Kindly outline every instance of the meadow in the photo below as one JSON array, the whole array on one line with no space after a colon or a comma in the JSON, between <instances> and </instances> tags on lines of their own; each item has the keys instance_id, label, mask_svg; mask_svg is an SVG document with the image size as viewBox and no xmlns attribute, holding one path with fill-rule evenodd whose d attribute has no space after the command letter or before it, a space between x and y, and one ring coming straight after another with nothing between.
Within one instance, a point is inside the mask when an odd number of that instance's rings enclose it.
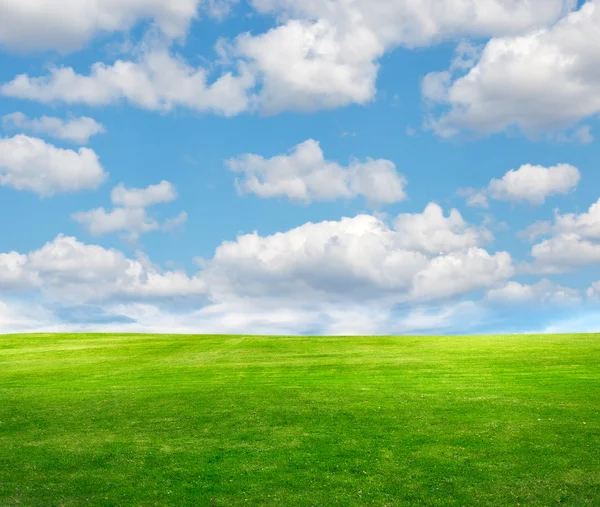
<instances>
[{"instance_id":1,"label":"meadow","mask_svg":"<svg viewBox=\"0 0 600 507\"><path fill-rule=\"evenodd\" d=\"M0 336L0 506L98 506L226 506L249 505L314 506L342 505L407 506L505 506L600 506L600 335L449 337L295 337L40 334Z\"/></svg>"}]
</instances>

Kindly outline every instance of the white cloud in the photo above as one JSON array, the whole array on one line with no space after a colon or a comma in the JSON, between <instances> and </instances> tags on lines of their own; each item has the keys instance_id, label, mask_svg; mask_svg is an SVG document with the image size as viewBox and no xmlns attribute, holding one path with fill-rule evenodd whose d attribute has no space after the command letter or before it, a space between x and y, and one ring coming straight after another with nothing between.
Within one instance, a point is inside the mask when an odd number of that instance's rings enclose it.
<instances>
[{"instance_id":1,"label":"white cloud","mask_svg":"<svg viewBox=\"0 0 600 507\"><path fill-rule=\"evenodd\" d=\"M158 204L171 202L177 199L177 193L174 186L170 182L163 180L159 184L151 185L142 189L128 189L121 183L111 191L111 197L112 203L116 206L121 206L127 208L144 208Z\"/></svg>"},{"instance_id":2,"label":"white cloud","mask_svg":"<svg viewBox=\"0 0 600 507\"><path fill-rule=\"evenodd\" d=\"M157 230L161 227L158 222L148 216L145 208L116 208L109 212L103 208L97 208L92 210L83 212L82 211L74 213L72 217L75 221L84 226L87 231L93 235L101 235L123 231L127 231L130 238L134 241L140 235L152 231Z\"/></svg>"},{"instance_id":3,"label":"white cloud","mask_svg":"<svg viewBox=\"0 0 600 507\"><path fill-rule=\"evenodd\" d=\"M58 148L39 139L22 135L18 135L11 138L0 138L0 185L33 192L45 197L61 193L75 192L83 190L95 189L106 179L107 175L104 171L95 152L87 148L81 148L77 151Z\"/></svg>"},{"instance_id":4,"label":"white cloud","mask_svg":"<svg viewBox=\"0 0 600 507\"><path fill-rule=\"evenodd\" d=\"M37 283L34 275L26 270L27 256L13 251L8 253L0 253L0 289L4 290L15 289L20 289L33 286Z\"/></svg>"},{"instance_id":5,"label":"white cloud","mask_svg":"<svg viewBox=\"0 0 600 507\"><path fill-rule=\"evenodd\" d=\"M464 76L453 73L452 77L443 79L436 73L427 77L423 85L433 80L443 81L443 91L428 96L428 85L423 90L428 98L439 102L447 109L429 123L440 135L453 135L462 128L487 133L499 132L515 126L529 134L537 134L543 131L552 132L572 126L581 120L600 113L600 75L596 70L600 55L600 7L597 0L589 0L577 11L570 14L553 26L532 31L526 35L494 38L488 42L476 64ZM589 130L578 129L573 135L581 142L590 142Z\"/></svg>"},{"instance_id":6,"label":"white cloud","mask_svg":"<svg viewBox=\"0 0 600 507\"><path fill-rule=\"evenodd\" d=\"M45 134L51 137L72 142L78 144L87 144L92 136L106 132L104 127L93 119L88 117L70 118L66 120L60 118L44 116L37 119L31 119L22 113L18 112L1 117L2 124L5 129L22 129L37 134Z\"/></svg>"},{"instance_id":7,"label":"white cloud","mask_svg":"<svg viewBox=\"0 0 600 507\"><path fill-rule=\"evenodd\" d=\"M486 299L492 302L513 305L520 305L530 303L542 303L559 304L572 303L581 301L581 292L578 290L558 285L546 279L544 279L533 285L521 284L514 281L509 282L502 287L489 290L486 295Z\"/></svg>"},{"instance_id":8,"label":"white cloud","mask_svg":"<svg viewBox=\"0 0 600 507\"><path fill-rule=\"evenodd\" d=\"M402 0L357 0L350 2L339 0L324 2L313 0L253 0L253 4L259 12L278 14L281 18L312 19L325 19L335 23L339 31L348 33L360 26L374 34L386 44L399 44L409 46L424 46L440 40L465 35L516 34L535 27L545 26L557 20L567 11L574 7L575 2L558 0L535 0L527 2L507 2L500 0L424 0L417 2L409 2Z\"/></svg>"},{"instance_id":9,"label":"white cloud","mask_svg":"<svg viewBox=\"0 0 600 507\"><path fill-rule=\"evenodd\" d=\"M492 179L487 188L482 190L477 190L470 188L459 190L459 194L467 198L467 205L488 208L488 197L497 200L518 202L523 201L528 202L532 205L542 205L548 197L561 194L565 195L574 189L579 183L581 176L577 168L568 164L560 164L550 167L545 167L537 165L525 164L517 170L510 170L500 179Z\"/></svg>"},{"instance_id":10,"label":"white cloud","mask_svg":"<svg viewBox=\"0 0 600 507\"><path fill-rule=\"evenodd\" d=\"M414 299L427 301L439 299L456 297L487 287L492 286L509 277L514 273L511 256L508 252L501 252L491 256L487 251L480 248L472 248L466 251L457 252L437 257L431 260L427 267L415 275L412 293Z\"/></svg>"},{"instance_id":11,"label":"white cloud","mask_svg":"<svg viewBox=\"0 0 600 507\"><path fill-rule=\"evenodd\" d=\"M326 160L318 142L313 140L308 140L294 147L289 154L266 159L259 155L247 154L228 160L226 164L229 170L243 175L240 179L236 179L236 184L240 193L253 193L264 198L285 196L291 199L305 202L334 200L338 198L353 198L362 194L372 205L389 204L403 200L406 196L405 191L406 180L397 172L393 161L367 159L364 163L353 159L348 167L342 167L337 163Z\"/></svg>"},{"instance_id":12,"label":"white cloud","mask_svg":"<svg viewBox=\"0 0 600 507\"><path fill-rule=\"evenodd\" d=\"M163 272L142 256L135 260L129 259L121 252L96 245L88 245L80 242L74 238L60 235L51 242L45 244L41 249L25 254L4 254L9 256L0 259L0 263L9 264L8 278L4 269L0 284L5 290L29 289L36 287L57 301L78 303L114 299L130 299L165 298L199 296L205 293L205 283L197 277L190 277L181 271L173 271Z\"/></svg>"},{"instance_id":13,"label":"white cloud","mask_svg":"<svg viewBox=\"0 0 600 507\"><path fill-rule=\"evenodd\" d=\"M567 194L576 187L580 180L580 173L578 169L568 164L561 164L548 168L537 165L525 164L517 170L510 170L500 179L493 179L490 183L488 189L491 197L496 200L519 201L527 201L535 205L542 205L547 197L558 194Z\"/></svg>"},{"instance_id":14,"label":"white cloud","mask_svg":"<svg viewBox=\"0 0 600 507\"><path fill-rule=\"evenodd\" d=\"M332 222L310 223L288 231L268 236L248 234L221 245L212 258L200 262L201 268L193 277L182 271L164 271L141 254L133 260L116 250L88 244L61 235L34 252L0 254L0 288L4 295L30 295L53 310L36 324L32 319L29 325L36 330L63 330L203 332L286 334L302 333L355 334L423 333L475 329L492 309L487 305L463 300L467 295L488 291L488 303L500 299L553 301L577 297L570 290L544 282L531 287L507 282L516 273L508 252L489 253L483 246L493 238L487 229L467 224L457 210L451 210L446 216L438 205L431 204L421 213L399 215L390 225L374 216L364 215ZM0 321L0 332L16 328ZM77 321L69 321L72 307L76 307ZM24 322L13 312L11 322Z\"/></svg>"},{"instance_id":15,"label":"white cloud","mask_svg":"<svg viewBox=\"0 0 600 507\"><path fill-rule=\"evenodd\" d=\"M562 215L557 212L551 230L552 236L533 246L531 254L535 261L529 269L534 271L551 273L568 271L578 267L600 263L600 200L590 206L587 212L579 214L570 213Z\"/></svg>"},{"instance_id":16,"label":"white cloud","mask_svg":"<svg viewBox=\"0 0 600 507\"><path fill-rule=\"evenodd\" d=\"M535 261L531 268L531 272L544 273L557 273L566 272L579 267L600 263L600 244L582 239L578 234L560 234L553 237L533 246L531 254Z\"/></svg>"},{"instance_id":17,"label":"white cloud","mask_svg":"<svg viewBox=\"0 0 600 507\"><path fill-rule=\"evenodd\" d=\"M600 241L600 200L591 205L587 212L579 214L572 213L561 215L557 213L555 219L555 230L559 233L563 234L574 233L584 239L588 239L594 241Z\"/></svg>"},{"instance_id":18,"label":"white cloud","mask_svg":"<svg viewBox=\"0 0 600 507\"><path fill-rule=\"evenodd\" d=\"M374 98L380 57L397 46L423 46L458 37L514 34L552 23L574 5L573 0L537 0L529 2L507 2L500 0L428 0L415 2L380 0L331 1L297 0L254 0L253 4L259 12L277 15L283 24L263 34L240 36L235 42L232 52L238 56L247 59L261 77L264 86L259 97L259 105L266 113L274 113L284 110L311 110L337 107L353 103L364 104ZM462 48L467 62L469 53L463 44Z\"/></svg>"},{"instance_id":19,"label":"white cloud","mask_svg":"<svg viewBox=\"0 0 600 507\"><path fill-rule=\"evenodd\" d=\"M506 251L491 255L479 246L490 239L489 233L467 226L457 211L452 211L449 218L444 218L440 208L432 203L423 214L400 215L393 230L374 216L362 215L335 222L309 223L288 232L262 237L255 233L238 237L235 242L227 242L218 248L213 259L205 264L203 276L217 302L239 297L270 298L279 301L285 299L298 301L325 302L384 300L398 302L428 301L453 297L493 285L513 275L511 256Z\"/></svg>"},{"instance_id":20,"label":"white cloud","mask_svg":"<svg viewBox=\"0 0 600 507\"><path fill-rule=\"evenodd\" d=\"M212 112L226 116L235 115L250 109L248 92L254 85L254 77L241 68L239 76L226 72L209 84L209 75L205 69L192 67L179 56L170 54L167 50L156 47L144 50L137 61L118 60L111 65L96 62L88 75L77 74L71 67L52 68L47 77L31 77L23 73L10 82L0 86L0 93L10 97L34 100L45 103L62 102L68 104L85 104L95 106L107 105L125 101L144 109L160 111L169 111L180 106L202 112Z\"/></svg>"},{"instance_id":21,"label":"white cloud","mask_svg":"<svg viewBox=\"0 0 600 507\"><path fill-rule=\"evenodd\" d=\"M230 116L258 108L265 113L272 114L285 110L307 111L338 107L354 103L363 104L375 98L380 57L398 46L423 46L458 37L514 34L552 23L574 6L573 0L536 0L506 4L505 0L432 0L409 2L402 0L333 0L328 2L276 0L256 1L252 3L261 14L275 14L278 25L264 33L239 35L232 41L219 40L216 48L221 61L233 64L238 74L225 73L209 85L207 71L193 67L164 50L148 50L136 61L118 61L111 65L96 63L87 76L78 74L71 68L54 68L47 77L34 78L24 74L1 87L0 92L7 96L41 101L103 105L125 100L136 106L153 110L169 110L180 107ZM144 4L168 35L182 35L192 14L192 9L184 9L179 30L172 29L158 17L156 1L148 3L137 0L138 4ZM462 42L454 67L460 70L476 57L476 49ZM218 13L225 4L208 2L208 12ZM173 2L159 2L165 11L171 12Z\"/></svg>"},{"instance_id":22,"label":"white cloud","mask_svg":"<svg viewBox=\"0 0 600 507\"><path fill-rule=\"evenodd\" d=\"M274 114L284 110L311 111L339 107L354 103L363 104L373 99L375 92L375 81L379 67L375 60L384 54L384 48L372 32L358 28L347 34L341 33L335 24L324 19L314 22L303 20L290 20L285 24L260 35L245 34L236 39L233 50L236 56L246 59L263 84L259 98L259 106L266 114Z\"/></svg>"},{"instance_id":23,"label":"white cloud","mask_svg":"<svg viewBox=\"0 0 600 507\"><path fill-rule=\"evenodd\" d=\"M177 193L173 185L167 181L162 181L158 184L141 189L136 188L128 189L121 183L111 191L111 198L113 205L117 206L111 212L103 208L98 208L88 211L75 212L72 217L75 221L83 225L91 235L100 235L118 232L126 232L129 239L134 242L142 234L152 231L159 230L168 231L184 223L187 219L187 214L184 212L174 218L168 220L161 226L159 222L149 216L146 209L157 204L171 202L177 198Z\"/></svg>"},{"instance_id":24,"label":"white cloud","mask_svg":"<svg viewBox=\"0 0 600 507\"><path fill-rule=\"evenodd\" d=\"M78 49L96 36L113 32L128 30L141 21L150 20L166 35L173 38L183 37L186 33L190 22L197 17L199 0L87 0L83 1L61 0L3 0L0 4L0 45L19 51L49 50L53 49L65 52ZM209 5L218 5L213 1Z\"/></svg>"},{"instance_id":25,"label":"white cloud","mask_svg":"<svg viewBox=\"0 0 600 507\"><path fill-rule=\"evenodd\" d=\"M446 218L440 206L431 202L422 213L408 214L400 214L396 219L394 225L397 236L396 241L401 247L430 254L441 254L456 252L485 244L493 240L492 234L483 227L474 227L465 222L458 210L452 209Z\"/></svg>"}]
</instances>

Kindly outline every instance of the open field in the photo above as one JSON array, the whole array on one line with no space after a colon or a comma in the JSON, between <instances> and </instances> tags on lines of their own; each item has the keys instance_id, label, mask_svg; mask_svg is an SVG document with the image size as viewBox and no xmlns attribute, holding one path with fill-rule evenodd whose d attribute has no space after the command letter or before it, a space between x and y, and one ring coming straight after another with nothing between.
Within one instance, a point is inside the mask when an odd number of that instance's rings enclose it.
<instances>
[{"instance_id":1,"label":"open field","mask_svg":"<svg viewBox=\"0 0 600 507\"><path fill-rule=\"evenodd\" d=\"M600 336L586 335L560 336L355 338L81 335L0 336L0 505L197 505L201 506L270 505L443 505L600 506Z\"/></svg>"}]
</instances>

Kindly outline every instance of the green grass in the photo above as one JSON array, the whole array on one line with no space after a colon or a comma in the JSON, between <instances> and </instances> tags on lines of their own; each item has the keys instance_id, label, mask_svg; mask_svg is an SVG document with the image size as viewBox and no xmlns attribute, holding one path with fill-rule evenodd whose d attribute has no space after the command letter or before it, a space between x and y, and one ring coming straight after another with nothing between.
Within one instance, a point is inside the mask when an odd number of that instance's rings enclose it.
<instances>
[{"instance_id":1,"label":"green grass","mask_svg":"<svg viewBox=\"0 0 600 507\"><path fill-rule=\"evenodd\" d=\"M351 338L82 335L0 336L0 506L117 505L203 506L274 505L290 506L329 505L549 506L553 505L600 506L600 335L543 336Z\"/></svg>"}]
</instances>

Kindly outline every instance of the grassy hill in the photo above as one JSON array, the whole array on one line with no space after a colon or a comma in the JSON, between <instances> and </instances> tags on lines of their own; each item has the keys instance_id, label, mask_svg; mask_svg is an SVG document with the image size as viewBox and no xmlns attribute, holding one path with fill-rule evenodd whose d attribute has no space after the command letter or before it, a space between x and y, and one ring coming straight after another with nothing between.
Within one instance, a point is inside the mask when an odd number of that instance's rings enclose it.
<instances>
[{"instance_id":1,"label":"grassy hill","mask_svg":"<svg viewBox=\"0 0 600 507\"><path fill-rule=\"evenodd\" d=\"M549 506L553 505L600 506L600 335L393 338L80 335L0 336L0 506L140 505L215 506L258 505L306 506L329 505Z\"/></svg>"}]
</instances>

